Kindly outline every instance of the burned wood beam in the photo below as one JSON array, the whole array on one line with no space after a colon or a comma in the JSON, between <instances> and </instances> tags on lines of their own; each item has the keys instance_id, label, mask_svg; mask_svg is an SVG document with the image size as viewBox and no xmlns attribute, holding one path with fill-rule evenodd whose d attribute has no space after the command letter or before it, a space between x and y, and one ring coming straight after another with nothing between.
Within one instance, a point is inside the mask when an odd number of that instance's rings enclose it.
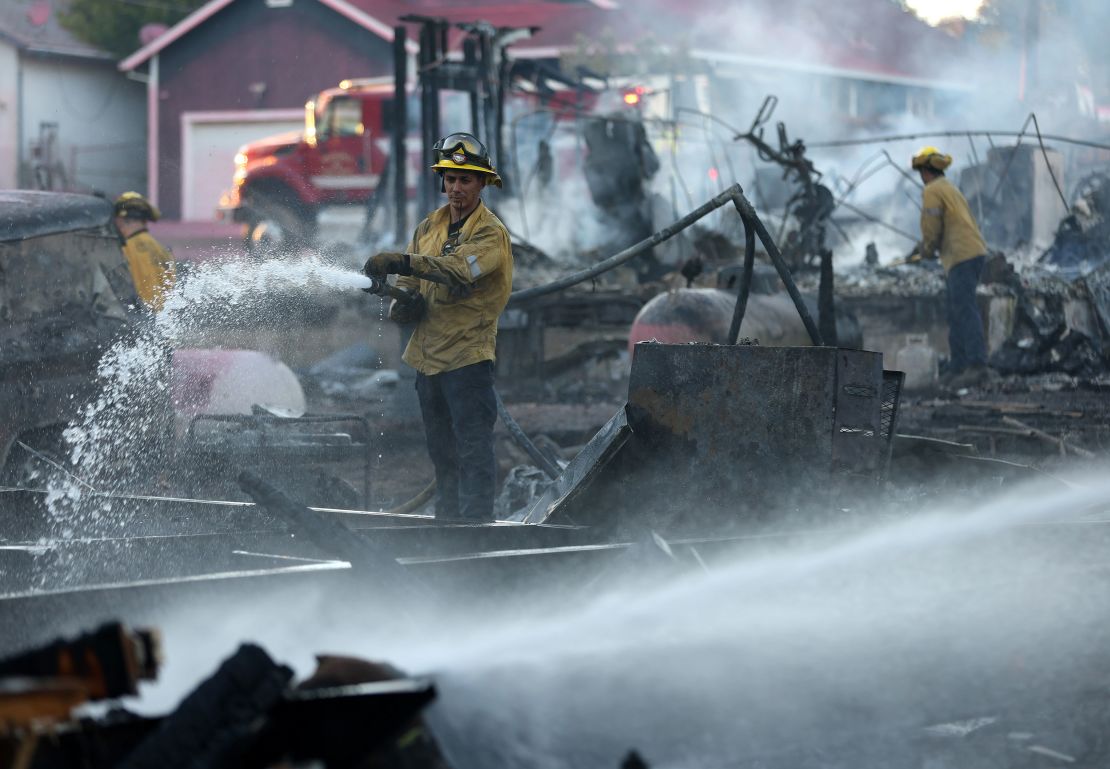
<instances>
[{"instance_id":1,"label":"burned wood beam","mask_svg":"<svg viewBox=\"0 0 1110 769\"><path fill-rule=\"evenodd\" d=\"M1010 427L1001 427L989 425L979 425L959 424L955 429L959 432L981 433L991 435L1002 435L1018 437L1033 437L1029 430L1025 429Z\"/></svg>"},{"instance_id":2,"label":"burned wood beam","mask_svg":"<svg viewBox=\"0 0 1110 769\"><path fill-rule=\"evenodd\" d=\"M973 455L977 452L974 444L944 440L929 436L911 435L898 433L894 437L894 448L896 454L908 454L917 451L929 451L937 453L957 455Z\"/></svg>"},{"instance_id":3,"label":"burned wood beam","mask_svg":"<svg viewBox=\"0 0 1110 769\"><path fill-rule=\"evenodd\" d=\"M1006 424L1023 431L1029 436L1037 438L1047 443L1057 445L1063 451L1069 451L1086 458L1094 458L1095 454L1088 450L1026 424L1012 417L1003 416L1002 421Z\"/></svg>"},{"instance_id":4,"label":"burned wood beam","mask_svg":"<svg viewBox=\"0 0 1110 769\"><path fill-rule=\"evenodd\" d=\"M410 590L413 586L411 578L397 562L395 558L369 539L353 531L337 519L317 512L295 501L278 489L250 471L242 471L238 477L239 485L257 504L276 516L290 523L295 530L321 549L351 563L353 568L361 570L372 570L376 577L387 579Z\"/></svg>"},{"instance_id":5,"label":"burned wood beam","mask_svg":"<svg viewBox=\"0 0 1110 769\"><path fill-rule=\"evenodd\" d=\"M1004 413L1019 413L1026 414L1033 413L1056 417L1083 418L1085 412L1072 410L1064 411L1047 409L1045 405L1036 403L1002 402L961 400L958 405L962 408L989 410Z\"/></svg>"},{"instance_id":6,"label":"burned wood beam","mask_svg":"<svg viewBox=\"0 0 1110 769\"><path fill-rule=\"evenodd\" d=\"M495 390L494 393L498 414L513 440L532 460L540 470L552 480L557 479L561 473L561 469L534 444L506 408L499 392Z\"/></svg>"}]
</instances>

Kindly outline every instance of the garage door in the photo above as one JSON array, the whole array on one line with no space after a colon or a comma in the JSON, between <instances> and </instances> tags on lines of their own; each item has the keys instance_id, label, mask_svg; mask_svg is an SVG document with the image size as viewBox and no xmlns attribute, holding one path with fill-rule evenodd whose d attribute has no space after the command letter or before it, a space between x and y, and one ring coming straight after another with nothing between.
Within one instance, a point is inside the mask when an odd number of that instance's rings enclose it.
<instances>
[{"instance_id":1,"label":"garage door","mask_svg":"<svg viewBox=\"0 0 1110 769\"><path fill-rule=\"evenodd\" d=\"M214 112L187 112L182 114L182 219L192 221L209 221L214 219L221 194L230 188L234 171L234 157L239 147L245 143L285 132L303 130L304 110L296 109Z\"/></svg>"}]
</instances>

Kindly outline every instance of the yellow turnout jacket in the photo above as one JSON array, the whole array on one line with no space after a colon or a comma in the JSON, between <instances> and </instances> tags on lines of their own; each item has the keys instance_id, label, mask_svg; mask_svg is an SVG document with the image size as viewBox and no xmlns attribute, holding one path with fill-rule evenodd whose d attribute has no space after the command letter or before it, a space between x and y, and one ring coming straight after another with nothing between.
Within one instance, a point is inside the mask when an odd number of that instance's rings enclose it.
<instances>
[{"instance_id":1,"label":"yellow turnout jacket","mask_svg":"<svg viewBox=\"0 0 1110 769\"><path fill-rule=\"evenodd\" d=\"M987 246L971 213L967 201L959 190L942 175L932 180L924 187L921 220L921 229L923 238L921 254L923 258L932 258L937 254L946 273L960 263L987 253Z\"/></svg>"},{"instance_id":2,"label":"yellow turnout jacket","mask_svg":"<svg viewBox=\"0 0 1110 769\"><path fill-rule=\"evenodd\" d=\"M157 311L162 308L167 293L173 288L176 278L175 263L171 254L144 229L133 234L127 238L122 246L122 251L128 265L137 294L150 309Z\"/></svg>"},{"instance_id":3,"label":"yellow turnout jacket","mask_svg":"<svg viewBox=\"0 0 1110 769\"><path fill-rule=\"evenodd\" d=\"M398 287L421 292L426 302L426 312L417 325L403 355L403 360L419 372L431 376L494 358L498 318L505 307L512 289L513 261L508 231L495 215L481 202L455 235L449 238L450 210L447 205L430 214L417 228L409 248L413 276L401 276L397 281ZM395 300L391 307L391 317L397 305Z\"/></svg>"}]
</instances>

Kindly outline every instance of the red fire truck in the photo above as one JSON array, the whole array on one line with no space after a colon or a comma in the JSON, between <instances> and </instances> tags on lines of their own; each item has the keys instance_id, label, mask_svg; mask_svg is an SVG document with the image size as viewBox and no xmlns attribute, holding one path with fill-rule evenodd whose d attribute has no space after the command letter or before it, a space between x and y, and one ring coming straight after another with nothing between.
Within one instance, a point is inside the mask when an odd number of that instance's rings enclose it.
<instances>
[{"instance_id":1,"label":"red fire truck","mask_svg":"<svg viewBox=\"0 0 1110 769\"><path fill-rule=\"evenodd\" d=\"M391 77L342 81L337 87L322 91L305 104L305 130L267 137L242 145L236 154L232 189L222 196L219 207L222 217L243 223L248 241L270 240L291 244L309 241L314 235L318 216L325 206L366 205L386 170L391 143L394 83ZM512 92L508 112L529 116L542 103L551 120L573 122L577 115L595 106L597 91L573 94L567 91L539 98L535 93ZM419 104L415 92L409 92L406 167L410 198L415 195L415 180L420 178ZM443 126L469 126L471 121L469 96L464 92L442 90L440 113ZM635 101L629 101L631 90L626 89L625 104L635 105L643 89L636 89Z\"/></svg>"},{"instance_id":2,"label":"red fire truck","mask_svg":"<svg viewBox=\"0 0 1110 769\"><path fill-rule=\"evenodd\" d=\"M366 204L385 171L391 142L391 118L394 89L392 77L361 80L345 80L337 87L322 91L305 104L305 130L270 136L241 146L236 154L232 189L220 198L221 215L246 225L247 238L297 242L312 238L320 210L329 205ZM414 179L419 152L415 136L408 141L408 179Z\"/></svg>"}]
</instances>

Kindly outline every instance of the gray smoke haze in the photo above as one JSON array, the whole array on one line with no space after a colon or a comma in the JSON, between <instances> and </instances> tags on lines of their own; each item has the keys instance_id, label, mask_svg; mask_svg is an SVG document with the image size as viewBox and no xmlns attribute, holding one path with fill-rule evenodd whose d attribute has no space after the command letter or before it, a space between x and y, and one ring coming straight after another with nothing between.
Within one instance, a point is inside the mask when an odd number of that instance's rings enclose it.
<instances>
[{"instance_id":1,"label":"gray smoke haze","mask_svg":"<svg viewBox=\"0 0 1110 769\"><path fill-rule=\"evenodd\" d=\"M772 223L781 213L782 192L773 189L782 172L759 158L747 143L733 141L734 129L746 131L767 95L778 96L777 110L765 129L765 139L777 147L776 121L783 121L791 138L814 143L834 139L965 130L1019 131L1028 113L1036 111L1042 131L1084 138L1099 133L1095 104L1107 100L1106 63L1088 53L1099 50L1089 29L1110 14L1105 5L1084 0L1039 4L1043 10L1031 18L1018 3L993 2L983 23L934 28L917 19L895 0L855 0L839 4L834 15L818 0L786 0L774 3L684 4L681 24L672 4L640 1L625 6L658 47L611 59L617 83L642 84L649 90L640 107L663 166L650 185L657 198L656 224L660 226L738 180ZM809 155L835 195L916 236L920 191L877 153L885 149L897 167L907 170L910 157L925 144L934 144L954 156L953 176L985 159L991 144L984 136L909 140L881 145L831 149L811 148ZM534 242L559 253L573 253L595 241L597 224L583 186L566 177L546 192L529 197ZM868 241L876 241L885 260L904 255L914 247L911 239L863 222L849 228L851 244L834 238L840 267L858 262ZM1092 164L1110 159L1058 143L1067 166L1061 183L1067 195ZM548 224L548 211L569 212L583 226L569 229ZM552 132L570 158L575 150L573 129L560 125ZM525 139L519 155L525 168L533 156ZM705 226L731 226L731 219L717 217ZM612 101L602 101L597 111L613 109ZM858 217L843 208L838 213L848 220ZM1005 144L1014 140L998 136L994 143ZM1031 130L1026 143L1036 142Z\"/></svg>"}]
</instances>

